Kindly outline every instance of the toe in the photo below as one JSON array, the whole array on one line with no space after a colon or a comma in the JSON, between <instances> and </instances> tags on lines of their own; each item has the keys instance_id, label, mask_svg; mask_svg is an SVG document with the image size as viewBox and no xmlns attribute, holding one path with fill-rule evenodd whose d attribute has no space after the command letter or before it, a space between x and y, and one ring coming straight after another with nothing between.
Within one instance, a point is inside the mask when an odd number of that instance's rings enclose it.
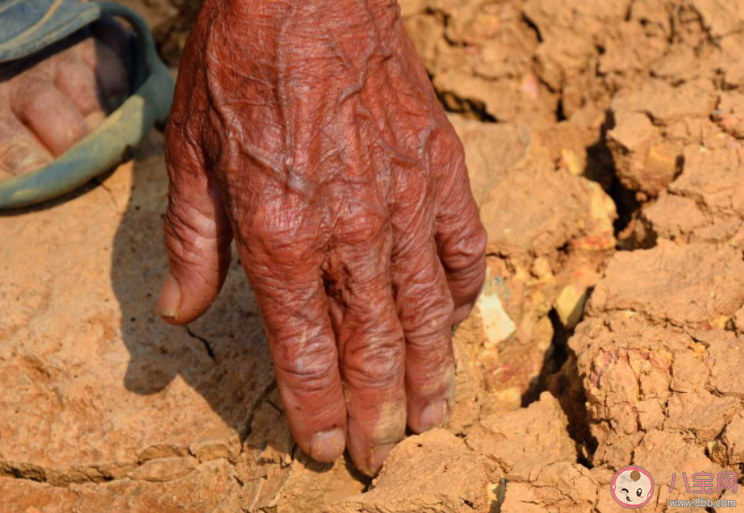
<instances>
[{"instance_id":1,"label":"toe","mask_svg":"<svg viewBox=\"0 0 744 513\"><path fill-rule=\"evenodd\" d=\"M30 79L17 82L15 89L11 95L11 105L17 116L35 135L54 156L58 156L63 153L88 132L87 125L83 116L71 100L49 82L40 80Z\"/></svg>"},{"instance_id":2,"label":"toe","mask_svg":"<svg viewBox=\"0 0 744 513\"><path fill-rule=\"evenodd\" d=\"M14 115L7 107L7 104L0 103L0 179L8 178L25 173L49 163L52 159L52 155L43 146Z\"/></svg>"}]
</instances>

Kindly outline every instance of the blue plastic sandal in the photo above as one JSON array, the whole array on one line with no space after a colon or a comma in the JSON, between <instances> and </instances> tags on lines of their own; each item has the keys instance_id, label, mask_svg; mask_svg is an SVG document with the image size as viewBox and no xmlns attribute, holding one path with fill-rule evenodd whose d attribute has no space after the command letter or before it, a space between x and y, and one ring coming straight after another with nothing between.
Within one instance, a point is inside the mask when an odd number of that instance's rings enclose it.
<instances>
[{"instance_id":1,"label":"blue plastic sandal","mask_svg":"<svg viewBox=\"0 0 744 513\"><path fill-rule=\"evenodd\" d=\"M103 17L122 17L130 23L136 32L138 44L137 65L134 74L134 83L138 85L135 92L97 128L88 134L50 164L26 174L0 181L0 209L22 207L42 202L59 196L75 189L120 162L127 148L134 146L145 137L154 124L166 120L172 102L174 82L170 72L158 57L152 36L147 25L141 17L131 10L120 5L106 2L83 2L79 0L0 0L0 64L29 56Z\"/></svg>"}]
</instances>

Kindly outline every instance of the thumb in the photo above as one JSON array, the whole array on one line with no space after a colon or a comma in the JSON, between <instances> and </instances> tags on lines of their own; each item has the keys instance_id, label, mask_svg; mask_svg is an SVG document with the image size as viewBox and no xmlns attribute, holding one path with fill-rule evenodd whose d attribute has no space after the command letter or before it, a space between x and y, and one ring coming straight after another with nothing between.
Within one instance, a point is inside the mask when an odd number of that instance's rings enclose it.
<instances>
[{"instance_id":1,"label":"thumb","mask_svg":"<svg viewBox=\"0 0 744 513\"><path fill-rule=\"evenodd\" d=\"M206 173L200 153L184 137L179 131L169 126L166 135L166 159L170 180L168 206L164 224L164 240L169 262L169 272L165 279L157 305L158 314L167 322L173 324L184 324L196 319L205 312L218 295L226 277L231 258L232 229L217 186L213 178Z\"/></svg>"}]
</instances>

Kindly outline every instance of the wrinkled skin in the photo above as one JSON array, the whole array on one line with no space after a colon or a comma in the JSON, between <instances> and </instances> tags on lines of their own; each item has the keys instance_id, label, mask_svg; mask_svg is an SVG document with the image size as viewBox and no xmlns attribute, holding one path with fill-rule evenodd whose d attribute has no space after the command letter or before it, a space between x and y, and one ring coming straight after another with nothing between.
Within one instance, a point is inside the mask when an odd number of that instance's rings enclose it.
<instances>
[{"instance_id":1,"label":"wrinkled skin","mask_svg":"<svg viewBox=\"0 0 744 513\"><path fill-rule=\"evenodd\" d=\"M161 315L171 323L187 323L202 314L217 296L227 274L233 237L262 312L279 386L293 435L303 451L320 461L333 461L347 448L355 464L368 475L376 473L393 445L404 437L406 426L417 433L444 422L454 407L454 369L450 327L466 317L483 284L486 235L470 190L461 144L443 112L392 0L207 0L184 52L167 137L167 160L171 181L164 236L171 267L158 303Z\"/></svg>"},{"instance_id":2,"label":"wrinkled skin","mask_svg":"<svg viewBox=\"0 0 744 513\"><path fill-rule=\"evenodd\" d=\"M115 20L101 20L89 29L84 30L30 58L0 65L0 180L32 171L48 163L63 153L91 130L95 129L129 92L129 79L130 33Z\"/></svg>"}]
</instances>

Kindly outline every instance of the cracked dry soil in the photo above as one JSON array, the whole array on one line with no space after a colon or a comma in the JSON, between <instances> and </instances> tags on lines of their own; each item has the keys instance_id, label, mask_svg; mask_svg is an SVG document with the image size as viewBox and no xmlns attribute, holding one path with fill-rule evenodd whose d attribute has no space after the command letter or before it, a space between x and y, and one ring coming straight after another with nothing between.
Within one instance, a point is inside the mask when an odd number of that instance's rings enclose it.
<instances>
[{"instance_id":1,"label":"cracked dry soil","mask_svg":"<svg viewBox=\"0 0 744 513\"><path fill-rule=\"evenodd\" d=\"M487 284L473 316L456 329L458 406L449 426L401 442L374 483L366 482L344 459L327 466L309 461L294 445L284 419L255 302L235 261L224 291L207 316L186 328L170 328L156 319L152 283L160 283L166 267L160 241L167 186L162 159L162 134L154 133L134 151L133 158L100 181L57 203L0 218L0 513L175 512L504 512L620 512L608 485L615 471L629 463L647 468L658 486L647 511L667 511L667 498L690 498L679 485L669 494L671 474L744 470L744 200L744 2L717 0L401 0L403 18L466 149L471 182L489 236ZM128 1L151 20L162 52L175 64L199 2L194 0Z\"/></svg>"}]
</instances>

